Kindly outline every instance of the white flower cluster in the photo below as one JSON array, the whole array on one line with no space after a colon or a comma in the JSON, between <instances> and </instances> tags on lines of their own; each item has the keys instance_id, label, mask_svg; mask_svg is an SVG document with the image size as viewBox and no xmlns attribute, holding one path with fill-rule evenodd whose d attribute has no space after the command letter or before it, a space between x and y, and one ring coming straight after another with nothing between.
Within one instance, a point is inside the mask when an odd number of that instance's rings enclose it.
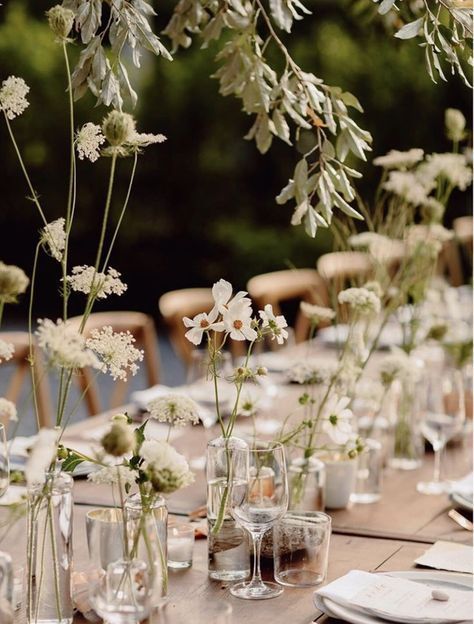
<instances>
[{"instance_id":1,"label":"white flower cluster","mask_svg":"<svg viewBox=\"0 0 474 624\"><path fill-rule=\"evenodd\" d=\"M39 319L36 334L39 346L44 349L50 362L54 365L69 369L82 368L88 366L96 368L100 368L100 363L94 353L87 347L85 338L79 333L75 325L61 319L58 319L56 323L49 319Z\"/></svg>"},{"instance_id":2,"label":"white flower cluster","mask_svg":"<svg viewBox=\"0 0 474 624\"><path fill-rule=\"evenodd\" d=\"M10 76L2 82L2 86L0 89L0 106L9 120L12 120L23 113L29 105L29 103L26 97L30 89L29 87L23 79L14 76Z\"/></svg>"},{"instance_id":3,"label":"white flower cluster","mask_svg":"<svg viewBox=\"0 0 474 624\"><path fill-rule=\"evenodd\" d=\"M83 160L85 158L89 159L91 162L95 162L100 156L100 147L105 141L105 137L102 133L101 126L88 122L79 130L76 136L76 148L78 153L79 159Z\"/></svg>"},{"instance_id":4,"label":"white flower cluster","mask_svg":"<svg viewBox=\"0 0 474 624\"><path fill-rule=\"evenodd\" d=\"M468 163L465 154L449 153L435 153L428 156L425 162L420 165L417 170L417 176L425 186L432 185L437 179L441 178L445 179L453 186L458 188L463 192L472 182L472 168Z\"/></svg>"},{"instance_id":5,"label":"white flower cluster","mask_svg":"<svg viewBox=\"0 0 474 624\"><path fill-rule=\"evenodd\" d=\"M145 440L142 444L140 450L140 455L144 461L142 469L148 472L154 491L164 493L170 493L188 485L192 483L194 479L194 474L190 471L189 466L185 458L174 449L171 445L166 442L155 440Z\"/></svg>"},{"instance_id":6,"label":"white flower cluster","mask_svg":"<svg viewBox=\"0 0 474 624\"><path fill-rule=\"evenodd\" d=\"M122 282L120 278L120 273L113 268L109 267L106 274L101 272L96 272L94 267L85 265L80 266L76 266L72 268L72 275L66 277L66 281L73 291L80 292L86 294L93 293L98 299L104 299L111 294L122 295L127 289L127 285Z\"/></svg>"},{"instance_id":7,"label":"white flower cluster","mask_svg":"<svg viewBox=\"0 0 474 624\"><path fill-rule=\"evenodd\" d=\"M179 426L184 426L189 423L196 424L199 422L199 407L192 399L186 396L178 394L170 394L153 400L146 406L148 411L152 417L160 422L166 422L172 425Z\"/></svg>"},{"instance_id":8,"label":"white flower cluster","mask_svg":"<svg viewBox=\"0 0 474 624\"><path fill-rule=\"evenodd\" d=\"M391 353L384 358L380 363L379 370L380 379L383 385L389 386L396 380L402 381L411 379L414 382L418 381L420 377L422 369L422 362L418 359L406 353L402 350L398 348L393 348Z\"/></svg>"},{"instance_id":9,"label":"white flower cluster","mask_svg":"<svg viewBox=\"0 0 474 624\"><path fill-rule=\"evenodd\" d=\"M252 317L252 302L245 291L240 291L232 298L233 289L230 283L222 279L213 285L212 291L214 306L209 313L200 313L192 319L184 316L183 323L189 329L184 336L195 345L199 345L205 333L212 331L217 332L224 332L233 340L242 341L246 340L253 341L257 339L258 334L255 328L258 327L258 321ZM288 334L286 330L287 324L284 316L275 316L271 305L267 305L264 310L259 312L262 331L282 345Z\"/></svg>"},{"instance_id":10,"label":"white flower cluster","mask_svg":"<svg viewBox=\"0 0 474 624\"><path fill-rule=\"evenodd\" d=\"M381 307L380 298L372 291L363 287L361 288L351 288L341 291L338 295L338 300L340 304L345 304L349 305L351 309L361 315L367 315L367 316L379 314Z\"/></svg>"},{"instance_id":11,"label":"white flower cluster","mask_svg":"<svg viewBox=\"0 0 474 624\"><path fill-rule=\"evenodd\" d=\"M25 467L25 478L29 486L43 483L45 479L46 474L57 454L57 449L59 430L43 428L39 430Z\"/></svg>"},{"instance_id":12,"label":"white flower cluster","mask_svg":"<svg viewBox=\"0 0 474 624\"><path fill-rule=\"evenodd\" d=\"M119 485L123 487L132 486L136 480L137 474L125 465L111 465L103 467L96 471L92 472L88 475L88 480L95 484L102 485L100 484L116 486Z\"/></svg>"},{"instance_id":13,"label":"white flower cluster","mask_svg":"<svg viewBox=\"0 0 474 624\"><path fill-rule=\"evenodd\" d=\"M6 361L10 360L13 356L15 350L13 344L0 339L0 363Z\"/></svg>"},{"instance_id":14,"label":"white flower cluster","mask_svg":"<svg viewBox=\"0 0 474 624\"><path fill-rule=\"evenodd\" d=\"M413 148L407 151L390 150L386 155L377 157L373 161L374 165L383 167L385 169L399 169L401 170L410 168L422 160L424 155L424 150L417 148Z\"/></svg>"},{"instance_id":15,"label":"white flower cluster","mask_svg":"<svg viewBox=\"0 0 474 624\"><path fill-rule=\"evenodd\" d=\"M292 382L304 385L318 385L327 384L336 372L336 367L331 364L325 364L323 365L319 362L313 362L310 360L304 360L306 361L297 362L291 366L286 373L287 378Z\"/></svg>"},{"instance_id":16,"label":"white flower cluster","mask_svg":"<svg viewBox=\"0 0 474 624\"><path fill-rule=\"evenodd\" d=\"M62 261L64 251L66 243L65 220L63 217L49 223L41 229L41 242L45 247L50 255L56 260L60 262Z\"/></svg>"},{"instance_id":17,"label":"white flower cluster","mask_svg":"<svg viewBox=\"0 0 474 624\"><path fill-rule=\"evenodd\" d=\"M17 421L18 419L17 414L17 410L15 404L6 398L0 397L0 422Z\"/></svg>"},{"instance_id":18,"label":"white flower cluster","mask_svg":"<svg viewBox=\"0 0 474 624\"><path fill-rule=\"evenodd\" d=\"M454 232L437 223L435 223L428 225L418 224L407 227L406 236L408 242L412 244L420 242L435 241L441 244L450 240L454 237Z\"/></svg>"},{"instance_id":19,"label":"white flower cluster","mask_svg":"<svg viewBox=\"0 0 474 624\"><path fill-rule=\"evenodd\" d=\"M134 133L129 143L134 146L139 148L146 147L153 144L162 143L168 139L163 134L141 133Z\"/></svg>"},{"instance_id":20,"label":"white flower cluster","mask_svg":"<svg viewBox=\"0 0 474 624\"><path fill-rule=\"evenodd\" d=\"M300 309L303 315L307 318L311 320L311 322L315 324L323 322L329 322L333 320L336 315L335 311L330 308L311 304L307 302L303 301L300 304Z\"/></svg>"},{"instance_id":21,"label":"white flower cluster","mask_svg":"<svg viewBox=\"0 0 474 624\"><path fill-rule=\"evenodd\" d=\"M353 416L352 410L348 407L350 403L351 399L345 396L340 398L334 394L328 400L323 409L322 429L326 432L334 443L338 445L345 445L350 439L353 434L353 428L352 424Z\"/></svg>"},{"instance_id":22,"label":"white flower cluster","mask_svg":"<svg viewBox=\"0 0 474 624\"><path fill-rule=\"evenodd\" d=\"M421 181L417 173L409 171L398 171L394 170L389 173L388 180L384 183L383 188L388 191L398 196L407 202L415 206L423 205L427 200L427 194L430 192L434 185L433 179L428 176Z\"/></svg>"},{"instance_id":23,"label":"white flower cluster","mask_svg":"<svg viewBox=\"0 0 474 624\"><path fill-rule=\"evenodd\" d=\"M112 326L105 326L101 329L96 329L91 332L91 336L86 340L86 346L99 356L100 362L97 367L103 372L108 372L114 380L119 379L126 381L128 372L135 376L139 368L136 362L143 360L143 350L140 350L133 346L135 339L130 332L113 332Z\"/></svg>"}]
</instances>

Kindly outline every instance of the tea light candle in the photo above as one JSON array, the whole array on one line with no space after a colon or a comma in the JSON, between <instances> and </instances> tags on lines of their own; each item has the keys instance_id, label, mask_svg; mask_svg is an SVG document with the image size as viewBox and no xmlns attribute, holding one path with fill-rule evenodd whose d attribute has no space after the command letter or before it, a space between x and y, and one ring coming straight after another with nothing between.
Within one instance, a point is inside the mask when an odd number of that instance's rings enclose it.
<instances>
[{"instance_id":1,"label":"tea light candle","mask_svg":"<svg viewBox=\"0 0 474 624\"><path fill-rule=\"evenodd\" d=\"M194 540L194 527L189 524L177 524L169 527L167 544L168 550L168 567L173 568L184 568L191 567L193 554Z\"/></svg>"}]
</instances>

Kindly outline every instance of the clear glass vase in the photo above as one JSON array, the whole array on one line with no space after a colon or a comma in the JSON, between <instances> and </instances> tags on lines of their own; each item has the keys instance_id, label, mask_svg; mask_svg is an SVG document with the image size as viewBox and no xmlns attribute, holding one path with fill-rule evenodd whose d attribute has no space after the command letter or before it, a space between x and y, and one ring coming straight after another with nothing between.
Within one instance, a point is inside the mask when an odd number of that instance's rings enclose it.
<instances>
[{"instance_id":1,"label":"clear glass vase","mask_svg":"<svg viewBox=\"0 0 474 624\"><path fill-rule=\"evenodd\" d=\"M245 579L250 575L250 560L249 543L247 532L239 526L230 514L227 497L229 481L239 479L239 475L245 478L245 465L244 456L248 449L247 443L241 439L232 437L228 438L220 437L208 442L206 460L207 488L208 549L208 568L210 578L222 581L231 581Z\"/></svg>"},{"instance_id":2,"label":"clear glass vase","mask_svg":"<svg viewBox=\"0 0 474 624\"><path fill-rule=\"evenodd\" d=\"M383 451L381 443L377 440L369 438L365 440L364 450L357 456L357 467L355 487L350 500L355 503L362 504L371 504L376 502L381 499L382 485L383 455Z\"/></svg>"},{"instance_id":3,"label":"clear glass vase","mask_svg":"<svg viewBox=\"0 0 474 624\"><path fill-rule=\"evenodd\" d=\"M289 509L294 510L318 511L323 511L325 507L325 467L323 462L316 458L311 457L307 459L303 458L299 458L292 460L288 468L289 493L290 497Z\"/></svg>"},{"instance_id":4,"label":"clear glass vase","mask_svg":"<svg viewBox=\"0 0 474 624\"><path fill-rule=\"evenodd\" d=\"M72 491L73 480L69 474L57 472L47 473L45 482L28 488L27 583L27 604L26 615L28 624L70 624L73 618L73 607L71 591L72 545L73 508Z\"/></svg>"},{"instance_id":5,"label":"clear glass vase","mask_svg":"<svg viewBox=\"0 0 474 624\"><path fill-rule=\"evenodd\" d=\"M420 421L419 387L413 379L406 378L399 384L399 392L397 416L393 431L393 444L392 453L388 463L390 467L403 470L412 470L420 468L424 451L424 442L421 430Z\"/></svg>"},{"instance_id":6,"label":"clear glass vase","mask_svg":"<svg viewBox=\"0 0 474 624\"><path fill-rule=\"evenodd\" d=\"M162 605L167 597L168 589L167 548L167 530L168 512L165 499L158 495L142 495L138 493L127 498L124 507L128 544L128 558L144 560L147 564L152 588L152 596L151 601L152 607L158 607Z\"/></svg>"}]
</instances>

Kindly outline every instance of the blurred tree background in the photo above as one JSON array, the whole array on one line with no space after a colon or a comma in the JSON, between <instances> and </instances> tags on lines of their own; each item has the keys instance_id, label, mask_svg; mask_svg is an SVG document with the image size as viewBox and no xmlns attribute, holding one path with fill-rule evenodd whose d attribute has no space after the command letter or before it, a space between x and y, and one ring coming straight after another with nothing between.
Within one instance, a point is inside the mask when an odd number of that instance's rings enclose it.
<instances>
[{"instance_id":1,"label":"blurred tree background","mask_svg":"<svg viewBox=\"0 0 474 624\"><path fill-rule=\"evenodd\" d=\"M131 79L140 97L136 113L140 132L161 132L169 138L165 144L151 147L140 158L132 198L111 263L130 287L120 300L110 298L96 309L114 308L142 310L156 315L158 296L169 289L209 284L223 276L242 288L253 274L293 266L314 266L315 259L331 247L330 233L320 230L315 240L308 238L302 229L290 226L290 206L278 206L273 200L290 175L296 161L292 148L275 142L269 153L261 157L253 143L243 140L251 122L239 109L238 101L218 95L217 82L211 79L217 46L202 50L197 39L189 50L177 52L173 63L147 55L138 74L131 69ZM373 156L395 149L422 147L426 152L450 149L443 135L444 110L448 107L460 108L471 123L471 92L456 78L434 85L425 72L423 50L413 41L399 41L388 32L370 0L312 0L306 4L314 13L296 24L285 40L302 67L357 95L365 110L361 123L374 137ZM50 0L7 0L0 8L0 81L12 74L23 77L31 88L29 110L12 123L36 188L40 192L50 220L63 214L67 195L68 157L68 124L64 69L61 48L54 43L43 14L54 3ZM0 127L1 156L0 183L2 194L0 225L1 261L20 265L29 275L40 222L33 204L26 199L26 188L3 123ZM94 164L78 161L79 193L71 257L73 264L91 264L98 237L98 225L105 198L109 162L104 158ZM39 269L35 316L57 315L58 264L44 257ZM76 104L76 126L89 121L100 122L105 112L89 94ZM360 194L369 202L380 172L369 163L363 167L364 177L358 184ZM118 212L128 183L131 160L120 161L114 207ZM164 29L175 3L167 0L156 3L155 33ZM469 197L454 196L449 216L467 212ZM9 306L7 321L26 316L26 298L20 306ZM78 295L71 297L71 312L79 313L84 300ZM78 47L70 46L71 53L77 57Z\"/></svg>"}]
</instances>

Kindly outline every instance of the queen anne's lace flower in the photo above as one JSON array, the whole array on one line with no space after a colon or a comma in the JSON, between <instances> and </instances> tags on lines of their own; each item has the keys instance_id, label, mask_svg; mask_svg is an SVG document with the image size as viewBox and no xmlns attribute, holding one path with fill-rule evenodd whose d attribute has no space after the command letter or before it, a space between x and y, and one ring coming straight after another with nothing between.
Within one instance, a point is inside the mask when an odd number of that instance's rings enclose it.
<instances>
[{"instance_id":1,"label":"queen anne's lace flower","mask_svg":"<svg viewBox=\"0 0 474 624\"><path fill-rule=\"evenodd\" d=\"M17 415L17 411L16 407L14 403L5 398L0 398L0 421L6 422L11 421L18 421Z\"/></svg>"},{"instance_id":2,"label":"queen anne's lace flower","mask_svg":"<svg viewBox=\"0 0 474 624\"><path fill-rule=\"evenodd\" d=\"M26 97L30 89L23 79L13 76L11 76L2 82L2 86L0 89L0 107L2 108L8 119L12 120L23 113L29 105L29 103Z\"/></svg>"},{"instance_id":3,"label":"queen anne's lace flower","mask_svg":"<svg viewBox=\"0 0 474 624\"><path fill-rule=\"evenodd\" d=\"M66 243L65 220L64 218L59 218L43 227L41 231L41 242L46 248L49 254L55 259L60 262L62 261L64 251Z\"/></svg>"},{"instance_id":4,"label":"queen anne's lace flower","mask_svg":"<svg viewBox=\"0 0 474 624\"><path fill-rule=\"evenodd\" d=\"M91 332L91 336L87 339L86 344L101 360L99 367L103 372L108 372L114 380L119 379L126 381L128 372L135 376L139 368L136 362L143 360L143 350L140 350L133 346L135 339L130 332L113 332L112 326L106 326L101 329L96 329Z\"/></svg>"},{"instance_id":5,"label":"queen anne's lace flower","mask_svg":"<svg viewBox=\"0 0 474 624\"><path fill-rule=\"evenodd\" d=\"M362 287L363 288L350 288L340 292L338 296L338 300L340 304L347 304L356 312L363 315L375 315L379 313L381 308L380 298L372 291Z\"/></svg>"},{"instance_id":6,"label":"queen anne's lace flower","mask_svg":"<svg viewBox=\"0 0 474 624\"><path fill-rule=\"evenodd\" d=\"M101 484L114 486L119 485L123 487L132 486L135 482L137 474L126 466L122 465L110 465L112 466L107 466L89 474L87 479L96 484L101 485Z\"/></svg>"},{"instance_id":7,"label":"queen anne's lace flower","mask_svg":"<svg viewBox=\"0 0 474 624\"><path fill-rule=\"evenodd\" d=\"M432 242L439 243L440 245L450 240L454 237L454 232L437 223L435 223L428 225L418 224L407 227L406 237L409 244L412 245L419 243L428 243Z\"/></svg>"},{"instance_id":8,"label":"queen anne's lace flower","mask_svg":"<svg viewBox=\"0 0 474 624\"><path fill-rule=\"evenodd\" d=\"M332 364L324 364L308 361L303 361L294 363L286 373L286 375L291 382L306 385L319 385L328 383L336 371L336 367Z\"/></svg>"},{"instance_id":9,"label":"queen anne's lace flower","mask_svg":"<svg viewBox=\"0 0 474 624\"><path fill-rule=\"evenodd\" d=\"M53 364L62 367L70 369L82 368L87 366L91 366L95 368L100 368L101 364L91 350L87 348L86 341L84 337L78 332L76 327L69 322L58 319L56 323L49 319L39 319L36 333L39 346L46 351L49 361Z\"/></svg>"},{"instance_id":10,"label":"queen anne's lace flower","mask_svg":"<svg viewBox=\"0 0 474 624\"><path fill-rule=\"evenodd\" d=\"M26 290L29 284L29 279L21 268L14 265L7 265L0 261L0 302L7 303L16 303L18 295L23 294Z\"/></svg>"},{"instance_id":11,"label":"queen anne's lace flower","mask_svg":"<svg viewBox=\"0 0 474 624\"><path fill-rule=\"evenodd\" d=\"M59 431L55 429L42 428L39 431L25 467L25 476L28 485L40 484L44 482L46 474L56 456Z\"/></svg>"},{"instance_id":12,"label":"queen anne's lace flower","mask_svg":"<svg viewBox=\"0 0 474 624\"><path fill-rule=\"evenodd\" d=\"M390 150L386 155L377 157L373 161L373 165L380 166L386 169L408 169L423 159L424 153L422 149L417 148L413 148L407 151Z\"/></svg>"},{"instance_id":13,"label":"queen anne's lace flower","mask_svg":"<svg viewBox=\"0 0 474 624\"><path fill-rule=\"evenodd\" d=\"M276 339L278 344L282 345L288 337L288 332L285 328L288 326L285 317L281 315L275 316L271 303L264 306L264 310L259 311L259 315L262 321L262 330L267 331L271 336L272 341Z\"/></svg>"},{"instance_id":14,"label":"queen anne's lace flower","mask_svg":"<svg viewBox=\"0 0 474 624\"><path fill-rule=\"evenodd\" d=\"M104 299L111 294L122 295L127 289L127 285L122 282L120 278L120 273L114 269L109 267L106 274L101 272L96 273L94 267L85 265L72 267L72 275L66 277L66 280L72 290L86 294L93 292L97 298Z\"/></svg>"},{"instance_id":15,"label":"queen anne's lace flower","mask_svg":"<svg viewBox=\"0 0 474 624\"><path fill-rule=\"evenodd\" d=\"M434 184L433 179L425 178L421 179L417 173L402 171L390 171L388 179L383 186L384 189L398 196L407 202L416 206L426 204L427 197L427 193L433 188Z\"/></svg>"},{"instance_id":16,"label":"queen anne's lace flower","mask_svg":"<svg viewBox=\"0 0 474 624\"><path fill-rule=\"evenodd\" d=\"M452 185L463 191L472 183L472 167L468 164L465 154L447 153L435 153L428 156L426 161L418 167L416 175L421 182L425 187L434 186L435 182L438 178L444 178Z\"/></svg>"},{"instance_id":17,"label":"queen anne's lace flower","mask_svg":"<svg viewBox=\"0 0 474 624\"><path fill-rule=\"evenodd\" d=\"M163 134L141 133L135 133L129 141L129 144L138 148L146 147L153 144L166 142L167 138Z\"/></svg>"},{"instance_id":18,"label":"queen anne's lace flower","mask_svg":"<svg viewBox=\"0 0 474 624\"><path fill-rule=\"evenodd\" d=\"M8 343L5 341L0 339L0 363L3 361L7 361L11 359L14 353L14 346L12 343Z\"/></svg>"},{"instance_id":19,"label":"queen anne's lace flower","mask_svg":"<svg viewBox=\"0 0 474 624\"><path fill-rule=\"evenodd\" d=\"M353 432L352 424L353 412L347 407L350 403L350 397L344 397L340 398L334 395L328 400L324 410L322 428L329 436L333 442L339 445L347 444Z\"/></svg>"},{"instance_id":20,"label":"queen anne's lace flower","mask_svg":"<svg viewBox=\"0 0 474 624\"><path fill-rule=\"evenodd\" d=\"M199 422L199 407L192 399L183 395L175 394L171 394L152 400L147 406L148 411L152 417L160 422L166 422L172 425L180 426L184 426L189 423L196 424Z\"/></svg>"},{"instance_id":21,"label":"queen anne's lace flower","mask_svg":"<svg viewBox=\"0 0 474 624\"><path fill-rule=\"evenodd\" d=\"M422 362L413 356L409 355L399 348L393 348L391 353L384 358L380 363L379 370L380 379L383 385L390 386L396 380L402 381L411 379L414 383L420 379L422 367Z\"/></svg>"},{"instance_id":22,"label":"queen anne's lace flower","mask_svg":"<svg viewBox=\"0 0 474 624\"><path fill-rule=\"evenodd\" d=\"M144 461L143 468L149 476L150 480L155 491L163 493L170 493L175 491L192 483L194 479L194 475L189 469L186 459L180 454L169 444L165 442L156 440L145 440L141 446L140 450L140 454Z\"/></svg>"},{"instance_id":23,"label":"queen anne's lace flower","mask_svg":"<svg viewBox=\"0 0 474 624\"><path fill-rule=\"evenodd\" d=\"M76 147L79 157L81 160L85 158L89 159L91 162L95 162L100 156L100 147L105 141L105 137L102 133L101 127L88 121L81 129L80 129L76 136Z\"/></svg>"},{"instance_id":24,"label":"queen anne's lace flower","mask_svg":"<svg viewBox=\"0 0 474 624\"><path fill-rule=\"evenodd\" d=\"M302 314L316 324L322 322L328 322L333 320L336 315L335 311L330 308L311 304L307 302L303 301L300 303L300 307Z\"/></svg>"}]
</instances>

